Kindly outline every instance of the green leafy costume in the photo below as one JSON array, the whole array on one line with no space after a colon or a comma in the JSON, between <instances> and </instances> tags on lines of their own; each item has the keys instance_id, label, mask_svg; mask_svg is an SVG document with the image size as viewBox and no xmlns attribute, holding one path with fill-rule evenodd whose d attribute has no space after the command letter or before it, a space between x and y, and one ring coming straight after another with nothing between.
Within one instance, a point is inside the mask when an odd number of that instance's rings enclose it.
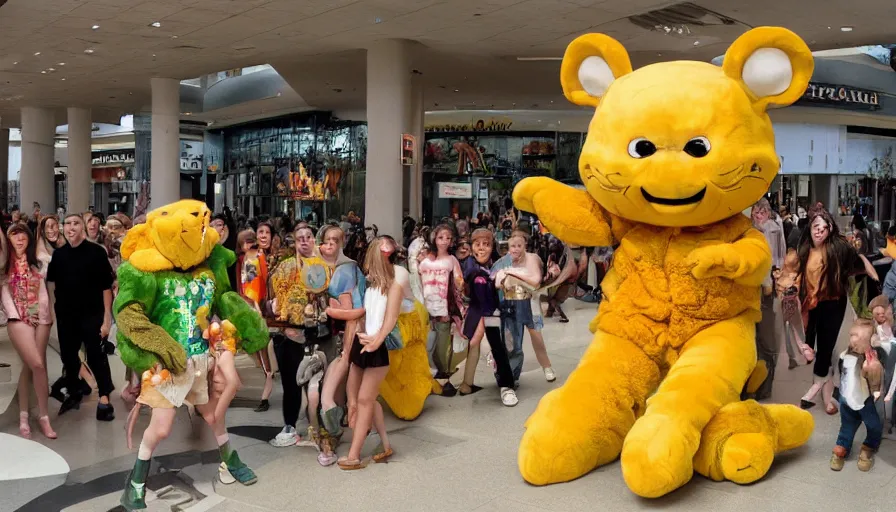
<instances>
[{"instance_id":1,"label":"green leafy costume","mask_svg":"<svg viewBox=\"0 0 896 512\"><path fill-rule=\"evenodd\" d=\"M204 264L186 271L172 270L145 272L137 269L129 262L122 263L118 270L119 291L113 306L118 328L117 336L119 352L125 365L139 372L152 368L157 362L174 374L184 371L187 357L207 353L208 345L197 322L196 313L200 306L208 305L211 313L236 325L242 349L250 354L266 348L269 340L268 330L261 316L235 292L230 289L227 270L236 260L234 252L217 245Z\"/></svg>"}]
</instances>

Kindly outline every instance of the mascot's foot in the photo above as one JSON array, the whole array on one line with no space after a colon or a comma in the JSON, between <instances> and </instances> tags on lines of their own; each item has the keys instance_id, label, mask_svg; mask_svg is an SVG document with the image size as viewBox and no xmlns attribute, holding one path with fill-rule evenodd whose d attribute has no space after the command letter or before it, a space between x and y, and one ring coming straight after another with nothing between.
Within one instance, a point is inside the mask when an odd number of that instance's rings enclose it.
<instances>
[{"instance_id":1,"label":"mascot's foot","mask_svg":"<svg viewBox=\"0 0 896 512\"><path fill-rule=\"evenodd\" d=\"M146 509L145 496L145 485L149 470L150 465L150 461L143 461L138 459L135 463L134 467L128 475L126 482L124 491L120 499L120 503L125 510L130 511Z\"/></svg>"},{"instance_id":2,"label":"mascot's foot","mask_svg":"<svg viewBox=\"0 0 896 512\"><path fill-rule=\"evenodd\" d=\"M234 479L244 485L251 485L257 482L257 477L253 471L240 460L237 451L233 450L228 460L223 462L225 462L228 470Z\"/></svg>"},{"instance_id":3,"label":"mascot's foot","mask_svg":"<svg viewBox=\"0 0 896 512\"><path fill-rule=\"evenodd\" d=\"M689 481L693 475L692 454L688 452L686 436L675 426L679 424L667 417L658 415L640 417L626 438L622 451L621 462L623 476L630 490L641 497L654 498L662 496L680 487Z\"/></svg>"},{"instance_id":4,"label":"mascot's foot","mask_svg":"<svg viewBox=\"0 0 896 512\"><path fill-rule=\"evenodd\" d=\"M715 481L728 480L740 484L749 484L757 481L766 475L774 459L775 454L797 447L807 442L814 428L814 421L811 414L792 405L765 405L750 400L726 405L715 415L703 431L700 448L694 458L694 467L697 472Z\"/></svg>"},{"instance_id":5,"label":"mascot's foot","mask_svg":"<svg viewBox=\"0 0 896 512\"><path fill-rule=\"evenodd\" d=\"M618 413L593 408L575 407L569 401L572 397L562 395L564 387L545 395L526 424L526 430L521 441L518 456L518 464L522 477L532 485L544 485L569 481L581 477L595 468L616 459L622 446L624 432L627 428L615 428L609 423L618 418Z\"/></svg>"}]
</instances>

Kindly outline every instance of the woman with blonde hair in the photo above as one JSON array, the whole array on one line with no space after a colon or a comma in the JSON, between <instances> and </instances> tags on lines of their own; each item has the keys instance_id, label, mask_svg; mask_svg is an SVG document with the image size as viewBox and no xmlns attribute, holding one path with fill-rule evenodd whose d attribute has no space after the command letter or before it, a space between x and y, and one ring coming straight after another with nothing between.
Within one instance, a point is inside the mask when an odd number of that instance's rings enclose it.
<instances>
[{"instance_id":1,"label":"woman with blonde hair","mask_svg":"<svg viewBox=\"0 0 896 512\"><path fill-rule=\"evenodd\" d=\"M65 240L60 231L59 220L55 215L49 215L42 218L39 224L38 231L36 234L37 242L36 251L38 259L42 261L45 265L48 265L54 251L58 248L65 244Z\"/></svg>"},{"instance_id":2,"label":"woman with blonde hair","mask_svg":"<svg viewBox=\"0 0 896 512\"><path fill-rule=\"evenodd\" d=\"M380 392L380 386L389 371L389 353L385 341L397 324L404 293L404 284L396 276L395 268L389 259L398 249L391 237L378 237L370 243L364 262L367 285L362 309L347 310L328 308L327 314L336 319L355 320L364 317L364 332L357 334L352 344L349 356L350 368L347 387L349 396L357 396L357 412L349 415L349 425L353 430L352 442L347 456L339 458L338 465L342 470L354 470L363 468L360 453L371 426L375 428L381 438L382 450L373 456L374 462L386 462L393 454L385 427L383 410L377 399Z\"/></svg>"}]
</instances>

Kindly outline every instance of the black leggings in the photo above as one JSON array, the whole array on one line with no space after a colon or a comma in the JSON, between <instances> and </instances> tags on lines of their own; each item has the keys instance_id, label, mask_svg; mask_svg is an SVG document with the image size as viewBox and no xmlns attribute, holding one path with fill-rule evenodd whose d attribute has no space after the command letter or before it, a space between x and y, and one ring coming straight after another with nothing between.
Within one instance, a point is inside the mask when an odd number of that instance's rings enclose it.
<instances>
[{"instance_id":1,"label":"black leggings","mask_svg":"<svg viewBox=\"0 0 896 512\"><path fill-rule=\"evenodd\" d=\"M816 356L813 373L819 377L825 377L829 375L832 362L833 354L844 317L846 305L846 297L835 300L819 301L815 308L809 311L806 332L806 343L810 346L815 346Z\"/></svg>"},{"instance_id":2,"label":"black leggings","mask_svg":"<svg viewBox=\"0 0 896 512\"><path fill-rule=\"evenodd\" d=\"M284 424L295 427L298 418L302 400L302 392L297 383L296 376L298 368L305 355L305 345L291 340L280 334L274 334L273 339L273 346L279 369L283 393L283 412Z\"/></svg>"},{"instance_id":3,"label":"black leggings","mask_svg":"<svg viewBox=\"0 0 896 512\"><path fill-rule=\"evenodd\" d=\"M496 371L495 373L497 381L499 387L514 388L514 378L505 342L502 338L500 327L494 327L490 326L485 328L485 335L491 350L492 356L496 365Z\"/></svg>"}]
</instances>

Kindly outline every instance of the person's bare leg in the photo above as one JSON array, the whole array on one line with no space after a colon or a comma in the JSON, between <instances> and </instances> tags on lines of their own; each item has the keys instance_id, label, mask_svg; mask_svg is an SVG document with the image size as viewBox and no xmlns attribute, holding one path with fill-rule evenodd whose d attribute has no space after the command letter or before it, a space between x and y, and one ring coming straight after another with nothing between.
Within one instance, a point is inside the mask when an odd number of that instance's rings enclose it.
<instances>
[{"instance_id":1,"label":"person's bare leg","mask_svg":"<svg viewBox=\"0 0 896 512\"><path fill-rule=\"evenodd\" d=\"M18 395L20 410L27 413L29 408L29 397L32 382L38 399L40 417L48 415L48 398L49 392L46 367L46 342L41 343L38 330L22 322L14 321L8 324L8 330L11 340L16 351L22 360L23 366L19 381Z\"/></svg>"},{"instance_id":2,"label":"person's bare leg","mask_svg":"<svg viewBox=\"0 0 896 512\"><path fill-rule=\"evenodd\" d=\"M48 417L49 411L48 405L49 393L48 374L46 368L46 356L51 327L50 325L38 325L35 331L35 339L37 351L41 359L42 366L44 370L42 376L32 372L31 378L37 395L37 399L40 417Z\"/></svg>"},{"instance_id":3,"label":"person's bare leg","mask_svg":"<svg viewBox=\"0 0 896 512\"><path fill-rule=\"evenodd\" d=\"M348 414L348 422L349 428L355 429L355 425L358 409L359 392L362 380L363 370L355 366L350 366L346 390L347 394Z\"/></svg>"},{"instance_id":4,"label":"person's bare leg","mask_svg":"<svg viewBox=\"0 0 896 512\"><path fill-rule=\"evenodd\" d=\"M269 355L267 350L262 350L257 353L261 363L262 368L265 374L265 382L261 399L264 400L268 400L272 394L273 384L273 374Z\"/></svg>"},{"instance_id":5,"label":"person's bare leg","mask_svg":"<svg viewBox=\"0 0 896 512\"><path fill-rule=\"evenodd\" d=\"M551 368L551 362L549 356L548 356L544 339L540 330L532 329L528 329L532 346L539 364L543 368Z\"/></svg>"},{"instance_id":6,"label":"person's bare leg","mask_svg":"<svg viewBox=\"0 0 896 512\"><path fill-rule=\"evenodd\" d=\"M389 441L386 429L382 405L377 401L374 406L373 424L381 440L381 443L383 447L383 452L386 453L391 449L391 445Z\"/></svg>"},{"instance_id":7,"label":"person's bare leg","mask_svg":"<svg viewBox=\"0 0 896 512\"><path fill-rule=\"evenodd\" d=\"M373 423L374 411L380 385L388 372L388 367L372 368L364 370L353 368L350 373L350 379L354 373L361 373L361 382L358 394L358 410L355 420L352 442L347 459L349 461L355 461L360 460L360 453L368 433Z\"/></svg>"},{"instance_id":8,"label":"person's bare leg","mask_svg":"<svg viewBox=\"0 0 896 512\"><path fill-rule=\"evenodd\" d=\"M215 423L219 423L223 424L227 409L239 389L241 384L240 379L235 367L234 354L226 350L218 355L216 366L216 372L220 372L225 381L224 386L216 402L213 412L215 419Z\"/></svg>"},{"instance_id":9,"label":"person's bare leg","mask_svg":"<svg viewBox=\"0 0 896 512\"><path fill-rule=\"evenodd\" d=\"M307 414L310 426L319 431L320 427L317 411L319 410L321 398L320 394L317 389L315 384L308 387L307 398Z\"/></svg>"}]
</instances>

